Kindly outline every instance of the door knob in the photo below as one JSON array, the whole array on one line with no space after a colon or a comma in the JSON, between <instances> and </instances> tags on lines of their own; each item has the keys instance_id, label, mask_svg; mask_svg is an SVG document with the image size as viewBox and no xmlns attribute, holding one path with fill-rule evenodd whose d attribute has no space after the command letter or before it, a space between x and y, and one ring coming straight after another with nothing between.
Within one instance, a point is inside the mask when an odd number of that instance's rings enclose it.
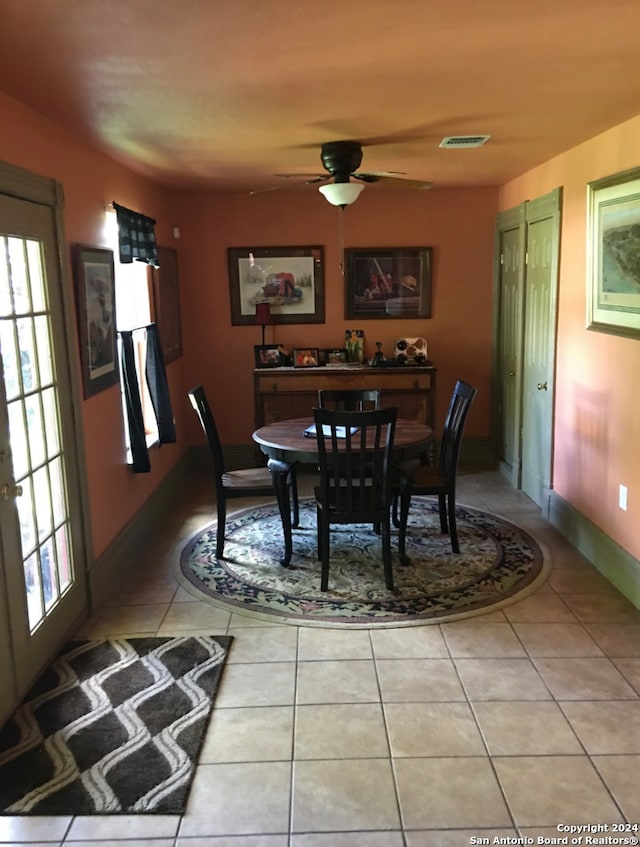
<instances>
[{"instance_id":1,"label":"door knob","mask_svg":"<svg viewBox=\"0 0 640 847\"><path fill-rule=\"evenodd\" d=\"M547 390L547 383L546 381L543 383L538 383L537 386L538 390Z\"/></svg>"},{"instance_id":2,"label":"door knob","mask_svg":"<svg viewBox=\"0 0 640 847\"><path fill-rule=\"evenodd\" d=\"M513 370L509 372L509 376L512 377L516 376L515 375L515 373Z\"/></svg>"},{"instance_id":3,"label":"door knob","mask_svg":"<svg viewBox=\"0 0 640 847\"><path fill-rule=\"evenodd\" d=\"M3 485L0 489L0 498L4 500L8 500L10 498L16 498L22 496L23 492L22 486L14 484L10 485Z\"/></svg>"}]
</instances>

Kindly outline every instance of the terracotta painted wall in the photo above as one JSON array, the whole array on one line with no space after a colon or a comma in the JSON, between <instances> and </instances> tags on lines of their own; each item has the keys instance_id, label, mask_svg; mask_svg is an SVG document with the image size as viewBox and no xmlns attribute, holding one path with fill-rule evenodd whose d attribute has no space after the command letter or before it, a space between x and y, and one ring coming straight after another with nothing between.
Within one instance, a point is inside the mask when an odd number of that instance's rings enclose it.
<instances>
[{"instance_id":1,"label":"terracotta painted wall","mask_svg":"<svg viewBox=\"0 0 640 847\"><path fill-rule=\"evenodd\" d=\"M169 193L164 189L122 167L90 146L15 101L0 94L0 160L58 180L63 184L66 205L64 219L68 244L78 243L106 246L103 230L106 204L114 200L158 219L157 233L161 243L170 244ZM133 475L125 465L123 427L119 386L115 386L81 403L91 514L91 532L95 556L99 555L132 518L186 448L184 437L177 446L169 445L152 452L152 473ZM172 396L179 396L181 386L181 365L179 361L167 368ZM182 429L181 410L175 409L178 431ZM78 351L77 337L71 340L71 351ZM71 279L63 281L72 289Z\"/></svg>"},{"instance_id":2,"label":"terracotta painted wall","mask_svg":"<svg viewBox=\"0 0 640 847\"><path fill-rule=\"evenodd\" d=\"M249 443L254 426L253 391L254 345L262 342L260 326L231 326L227 255L227 246L323 245L325 253L326 323L267 326L266 342L275 340L290 349L296 346L343 347L345 329L355 325L344 318L344 282L339 269L338 209L329 205L313 186L303 190L248 196L204 194L183 196L179 200L181 231L181 262L182 302L184 320L184 378L192 384L202 382L213 400L222 440L229 444ZM365 333L365 356L373 356L376 341L382 341L384 353L391 356L396 338L421 335L428 340L428 352L438 369L438 429L442 424L455 379L461 377L478 386L479 394L470 415L467 433L476 437L489 436L489 413L493 239L497 201L497 189L411 191L399 192L366 188L356 203L344 212L344 235L346 247L433 246L434 258L432 318L417 320L373 320L354 322ZM194 441L201 440L194 418L187 430Z\"/></svg>"},{"instance_id":3,"label":"terracotta painted wall","mask_svg":"<svg viewBox=\"0 0 640 847\"><path fill-rule=\"evenodd\" d=\"M338 211L313 190L253 196L175 193L125 169L92 147L89 139L79 139L15 101L0 94L0 159L61 181L66 195L65 224L68 242L104 246L104 205L115 200L157 218L159 242L178 247L184 356L167 368L180 443L152 451L152 474L132 475L124 464L119 388L113 387L83 402L82 407L94 553L99 556L123 529L191 443L201 443L202 437L186 399L187 388L202 380L211 395L225 444L249 444L253 427L253 345L261 341L260 327L231 327L226 250L228 246L306 244L322 244L325 249L326 324L268 327L267 340L275 338L287 346L306 345L325 347L341 345L345 329L354 325L344 319L344 283L338 267ZM432 246L434 250L433 318L426 320L362 321L367 355L372 355L379 339L389 355L397 337L423 335L429 342L429 354L438 367L438 429L442 424L451 390L457 376L473 382L480 390L468 422L468 433L479 438L489 434L493 229L498 203L497 189L408 192L377 191L368 188L345 214L345 242L347 246ZM178 243L170 238L173 225L182 229Z\"/></svg>"},{"instance_id":4,"label":"terracotta painted wall","mask_svg":"<svg viewBox=\"0 0 640 847\"><path fill-rule=\"evenodd\" d=\"M640 116L565 153L504 186L500 193L500 209L505 210L546 193L557 186L563 186L563 213L559 297L555 418L554 487L559 494L633 556L640 559L640 449L640 403L634 391L640 382L640 341L586 330L586 252L587 182L640 165ZM621 483L628 487L628 511L621 510L618 505L618 488Z\"/></svg>"}]
</instances>

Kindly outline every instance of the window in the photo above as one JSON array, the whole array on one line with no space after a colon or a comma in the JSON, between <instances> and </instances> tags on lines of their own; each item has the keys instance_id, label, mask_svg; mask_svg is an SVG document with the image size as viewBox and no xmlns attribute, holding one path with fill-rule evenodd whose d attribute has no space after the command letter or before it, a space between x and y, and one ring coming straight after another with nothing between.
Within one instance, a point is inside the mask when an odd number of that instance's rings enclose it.
<instances>
[{"instance_id":1,"label":"window","mask_svg":"<svg viewBox=\"0 0 640 847\"><path fill-rule=\"evenodd\" d=\"M146 332L139 328L147 326L151 321L151 305L149 291L149 266L141 262L126 264L119 262L118 231L115 211L108 210L106 214L106 234L108 246L114 253L114 259L116 306L116 326L118 331L127 330L137 330L133 335L135 349L136 367L142 407L147 446L158 442L158 427L145 376L146 346ZM126 409L123 393L123 417L128 463L131 463L131 449L129 441L129 430L126 424Z\"/></svg>"}]
</instances>

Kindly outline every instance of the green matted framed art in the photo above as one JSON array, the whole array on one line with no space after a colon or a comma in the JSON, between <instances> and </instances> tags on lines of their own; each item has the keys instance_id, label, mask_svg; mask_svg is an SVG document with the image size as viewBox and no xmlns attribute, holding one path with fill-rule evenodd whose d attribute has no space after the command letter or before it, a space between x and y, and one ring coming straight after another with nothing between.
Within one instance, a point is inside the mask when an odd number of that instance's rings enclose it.
<instances>
[{"instance_id":1,"label":"green matted framed art","mask_svg":"<svg viewBox=\"0 0 640 847\"><path fill-rule=\"evenodd\" d=\"M587 328L593 330L640 339L640 167L588 183L587 258Z\"/></svg>"}]
</instances>

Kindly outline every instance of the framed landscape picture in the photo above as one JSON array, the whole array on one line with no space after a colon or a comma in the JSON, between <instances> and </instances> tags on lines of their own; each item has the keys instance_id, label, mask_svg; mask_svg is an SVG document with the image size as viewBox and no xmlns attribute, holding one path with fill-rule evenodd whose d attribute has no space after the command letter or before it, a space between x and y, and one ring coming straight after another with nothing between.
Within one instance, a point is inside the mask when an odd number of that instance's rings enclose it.
<instances>
[{"instance_id":1,"label":"framed landscape picture","mask_svg":"<svg viewBox=\"0 0 640 847\"><path fill-rule=\"evenodd\" d=\"M346 261L347 275L345 295L345 319L431 318L432 280L432 247L399 247L394 248L350 248L346 250Z\"/></svg>"},{"instance_id":2,"label":"framed landscape picture","mask_svg":"<svg viewBox=\"0 0 640 847\"><path fill-rule=\"evenodd\" d=\"M256 323L255 315L257 303L268 303L274 324L325 323L324 284L324 259L322 246L300 246L296 247L228 247L228 261L232 325L247 325Z\"/></svg>"},{"instance_id":3,"label":"framed landscape picture","mask_svg":"<svg viewBox=\"0 0 640 847\"><path fill-rule=\"evenodd\" d=\"M591 182L588 186L587 290L587 325L589 329L640 339L640 168L638 168Z\"/></svg>"}]
</instances>

